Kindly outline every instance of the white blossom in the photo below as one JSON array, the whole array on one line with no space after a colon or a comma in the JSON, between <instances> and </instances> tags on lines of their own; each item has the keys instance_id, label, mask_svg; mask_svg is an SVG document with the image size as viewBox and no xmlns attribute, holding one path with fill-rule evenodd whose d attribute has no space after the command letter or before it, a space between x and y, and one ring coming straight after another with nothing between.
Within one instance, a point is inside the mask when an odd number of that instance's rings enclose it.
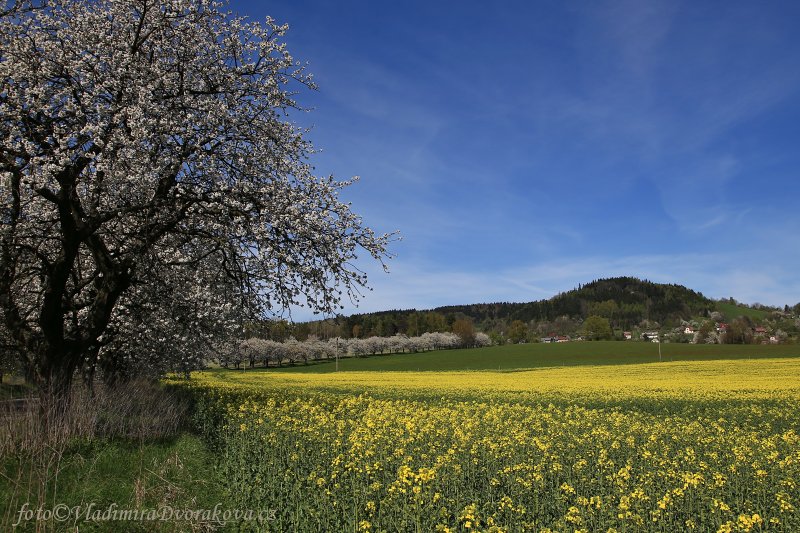
<instances>
[{"instance_id":1,"label":"white blossom","mask_svg":"<svg viewBox=\"0 0 800 533\"><path fill-rule=\"evenodd\" d=\"M475 333L475 347L484 347L492 345L491 338L486 333L480 332Z\"/></svg>"},{"instance_id":2,"label":"white blossom","mask_svg":"<svg viewBox=\"0 0 800 533\"><path fill-rule=\"evenodd\" d=\"M360 249L383 264L393 234L376 235L339 197L341 190L357 181L315 176L307 159L315 149L288 117L297 90L315 87L310 75L298 66L282 41L287 28L269 19L261 25L226 13L224 4L209 0L51 0L45 8L24 0L6 9L0 20L0 221L0 314L26 366L40 382L67 384L76 369L92 374L98 367L110 376L133 369L188 369L226 336L236 335L242 320L301 304L329 314L342 307L343 300L356 300L368 280L353 264Z\"/></svg>"}]
</instances>

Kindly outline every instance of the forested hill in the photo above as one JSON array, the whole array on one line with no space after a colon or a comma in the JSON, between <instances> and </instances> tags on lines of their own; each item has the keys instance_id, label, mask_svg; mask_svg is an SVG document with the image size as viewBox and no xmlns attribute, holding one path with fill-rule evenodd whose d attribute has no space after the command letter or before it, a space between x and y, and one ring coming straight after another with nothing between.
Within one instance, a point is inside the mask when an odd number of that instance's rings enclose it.
<instances>
[{"instance_id":1,"label":"forested hill","mask_svg":"<svg viewBox=\"0 0 800 533\"><path fill-rule=\"evenodd\" d=\"M608 318L614 328L631 328L646 320L663 324L674 323L702 315L715 308L715 302L692 290L680 285L655 283L631 277L617 277L597 280L546 300L523 303L502 302L440 307L432 310L396 310L354 315L311 324L311 329L317 330L321 327L336 328L336 333L343 336L392 335L398 333L418 335L427 331L449 331L453 323L460 318L469 318L480 331L501 331L515 321L521 321L527 325L540 324L546 330L549 323L566 320L580 321L593 314ZM556 326L554 330L564 329Z\"/></svg>"},{"instance_id":2,"label":"forested hill","mask_svg":"<svg viewBox=\"0 0 800 533\"><path fill-rule=\"evenodd\" d=\"M680 285L670 284L659 284L631 277L617 277L606 279L600 279L548 299L526 303L501 303L440 307L434 311L445 313L461 313L479 322L489 319L506 319L528 321L552 321L559 317L585 318L591 315L603 316L620 326L637 324L644 320L662 322L673 320L688 319L715 307L715 303L699 293Z\"/></svg>"}]
</instances>

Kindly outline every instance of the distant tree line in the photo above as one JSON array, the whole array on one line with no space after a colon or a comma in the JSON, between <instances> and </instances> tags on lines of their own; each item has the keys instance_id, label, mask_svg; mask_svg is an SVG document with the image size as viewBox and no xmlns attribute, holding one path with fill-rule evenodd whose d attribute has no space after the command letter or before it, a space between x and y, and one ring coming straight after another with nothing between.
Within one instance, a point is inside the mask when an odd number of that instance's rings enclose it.
<instances>
[{"instance_id":1,"label":"distant tree line","mask_svg":"<svg viewBox=\"0 0 800 533\"><path fill-rule=\"evenodd\" d=\"M471 321L476 329L498 338L514 341L540 334L578 332L583 321L590 316L598 316L607 319L611 328L617 330L632 328L646 321L663 324L679 322L682 318L706 314L716 304L701 294L679 285L658 284L630 277L622 277L594 281L549 299L525 303L502 302L442 307L427 311L412 310L394 310L341 317L295 325L295 335L299 338L312 334L322 337L362 338L372 336L388 336L400 333L413 336L428 332L441 332L452 331L455 324L461 320Z\"/></svg>"},{"instance_id":2,"label":"distant tree line","mask_svg":"<svg viewBox=\"0 0 800 533\"><path fill-rule=\"evenodd\" d=\"M800 314L800 304L780 308L757 304L747 306L730 297L717 302L681 285L656 283L631 277L619 277L593 281L547 300L524 303L503 302L441 307L430 310L396 310L354 315L298 324L270 326L285 334L290 329L296 338L303 339L313 334L320 338L363 338L401 334L415 336L431 332L452 332L465 326L486 333L495 344L529 342L556 335L583 336L587 339L623 339L625 331L638 332L656 330L671 334L669 338L679 342L693 342L694 335L684 337L676 330L693 318L704 317L720 323L726 319L716 310L719 304L730 304L741 310L752 309L757 316L776 316L771 327L791 336L795 328L790 316ZM728 335L728 341L746 342L751 337ZM738 316L729 316L731 322Z\"/></svg>"},{"instance_id":3,"label":"distant tree line","mask_svg":"<svg viewBox=\"0 0 800 533\"><path fill-rule=\"evenodd\" d=\"M488 346L492 342L485 333L476 333L470 338L465 339L462 335L448 332L444 333L434 332L411 337L401 334L385 337L372 336L364 339L335 337L324 340L312 335L302 341L289 337L282 341L277 341L255 337L220 348L216 351L216 358L221 366L231 368L240 368L244 365L252 368L258 365L265 367L287 364L305 363L338 357L363 357L371 355L422 352L434 350Z\"/></svg>"}]
</instances>

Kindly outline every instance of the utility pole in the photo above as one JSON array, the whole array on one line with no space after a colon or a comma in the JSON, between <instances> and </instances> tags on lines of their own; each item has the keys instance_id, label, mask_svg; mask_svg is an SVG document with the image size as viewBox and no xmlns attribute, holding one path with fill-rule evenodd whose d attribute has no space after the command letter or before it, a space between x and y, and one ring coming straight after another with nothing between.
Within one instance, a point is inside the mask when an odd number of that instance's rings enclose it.
<instances>
[{"instance_id":1,"label":"utility pole","mask_svg":"<svg viewBox=\"0 0 800 533\"><path fill-rule=\"evenodd\" d=\"M660 333L660 331L657 336L658 344L659 362L662 362L661 346Z\"/></svg>"}]
</instances>

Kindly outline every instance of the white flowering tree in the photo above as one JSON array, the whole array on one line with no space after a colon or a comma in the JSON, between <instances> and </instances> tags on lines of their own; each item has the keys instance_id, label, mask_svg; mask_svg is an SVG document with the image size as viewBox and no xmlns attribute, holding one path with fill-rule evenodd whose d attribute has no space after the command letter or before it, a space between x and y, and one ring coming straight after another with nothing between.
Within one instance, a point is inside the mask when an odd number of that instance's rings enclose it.
<instances>
[{"instance_id":1,"label":"white flowering tree","mask_svg":"<svg viewBox=\"0 0 800 533\"><path fill-rule=\"evenodd\" d=\"M239 351L248 362L250 368L255 367L256 363L260 361L265 366L276 350L275 345L278 344L273 341L257 338L250 338L240 343L239 347Z\"/></svg>"},{"instance_id":2,"label":"white flowering tree","mask_svg":"<svg viewBox=\"0 0 800 533\"><path fill-rule=\"evenodd\" d=\"M484 347L491 346L492 342L490 337L486 333L480 332L475 333L475 347Z\"/></svg>"},{"instance_id":3,"label":"white flowering tree","mask_svg":"<svg viewBox=\"0 0 800 533\"><path fill-rule=\"evenodd\" d=\"M347 341L347 352L357 357L362 357L368 355L369 351L369 347L365 339L352 338Z\"/></svg>"},{"instance_id":4,"label":"white flowering tree","mask_svg":"<svg viewBox=\"0 0 800 533\"><path fill-rule=\"evenodd\" d=\"M311 359L316 361L329 358L335 356L333 349L329 343L321 340L315 336L310 336L305 342L307 350Z\"/></svg>"},{"instance_id":5,"label":"white flowering tree","mask_svg":"<svg viewBox=\"0 0 800 533\"><path fill-rule=\"evenodd\" d=\"M285 342L270 341L272 340L266 341L267 345L267 362L272 361L278 366L281 366L282 362L289 357L289 352L285 343L290 340L288 338Z\"/></svg>"},{"instance_id":6,"label":"white flowering tree","mask_svg":"<svg viewBox=\"0 0 800 533\"><path fill-rule=\"evenodd\" d=\"M134 371L192 366L201 346L223 335L234 334L244 318L259 316L293 305L307 305L320 312L338 311L343 299L358 299L367 277L351 264L361 250L383 263L392 235L376 235L339 197L340 190L353 182L314 176L307 159L314 149L286 114L299 106L292 95L313 85L312 78L297 65L281 40L287 28L268 20L260 25L226 13L225 6L211 0L48 0L45 7L23 0L0 9L0 221L0 316L28 372L48 393L65 393L78 370L110 377Z\"/></svg>"},{"instance_id":7,"label":"white flowering tree","mask_svg":"<svg viewBox=\"0 0 800 533\"><path fill-rule=\"evenodd\" d=\"M420 338L422 343L430 349L436 350L443 349L450 349L458 347L460 345L461 341L460 337L454 333L446 332L425 332Z\"/></svg>"},{"instance_id":8,"label":"white flowering tree","mask_svg":"<svg viewBox=\"0 0 800 533\"><path fill-rule=\"evenodd\" d=\"M407 335L398 333L386 339L386 343L390 353L410 351L412 343Z\"/></svg>"}]
</instances>

